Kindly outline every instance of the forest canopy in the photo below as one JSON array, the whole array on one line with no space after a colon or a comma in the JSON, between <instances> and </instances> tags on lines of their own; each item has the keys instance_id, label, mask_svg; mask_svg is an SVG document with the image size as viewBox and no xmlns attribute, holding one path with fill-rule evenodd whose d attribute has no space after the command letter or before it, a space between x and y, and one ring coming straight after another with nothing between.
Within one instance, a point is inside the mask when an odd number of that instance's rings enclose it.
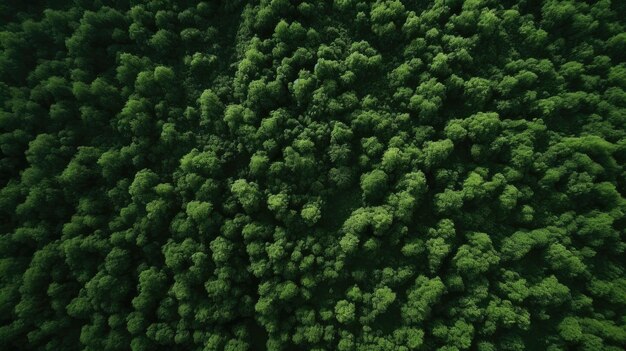
<instances>
[{"instance_id":1,"label":"forest canopy","mask_svg":"<svg viewBox=\"0 0 626 351\"><path fill-rule=\"evenodd\" d=\"M169 350L218 351L368 351L625 350L626 344L626 1L614 0L306 0L201 1L181 0L0 0L0 350L136 351Z\"/></svg>"}]
</instances>

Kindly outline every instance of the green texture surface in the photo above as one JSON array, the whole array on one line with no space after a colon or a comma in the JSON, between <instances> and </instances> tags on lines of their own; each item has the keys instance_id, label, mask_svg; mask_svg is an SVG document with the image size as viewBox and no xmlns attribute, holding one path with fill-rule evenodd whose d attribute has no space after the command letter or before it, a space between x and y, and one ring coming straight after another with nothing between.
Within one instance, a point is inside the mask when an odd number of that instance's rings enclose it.
<instances>
[{"instance_id":1,"label":"green texture surface","mask_svg":"<svg viewBox=\"0 0 626 351\"><path fill-rule=\"evenodd\" d=\"M522 0L326 0L195 1L181 0L1 0L0 5L0 350L171 351L411 351L523 351L622 351L626 345L626 1Z\"/></svg>"}]
</instances>

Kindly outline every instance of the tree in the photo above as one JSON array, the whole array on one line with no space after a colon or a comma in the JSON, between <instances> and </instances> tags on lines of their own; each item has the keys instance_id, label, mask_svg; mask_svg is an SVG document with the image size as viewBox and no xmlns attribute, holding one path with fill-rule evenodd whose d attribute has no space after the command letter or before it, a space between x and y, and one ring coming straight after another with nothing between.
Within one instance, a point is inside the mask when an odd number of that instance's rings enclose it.
<instances>
[{"instance_id":1,"label":"tree","mask_svg":"<svg viewBox=\"0 0 626 351\"><path fill-rule=\"evenodd\" d=\"M468 119L467 125L468 135L470 139L476 142L486 142L493 139L498 132L500 127L500 120L497 113L485 113L479 112Z\"/></svg>"},{"instance_id":2,"label":"tree","mask_svg":"<svg viewBox=\"0 0 626 351\"><path fill-rule=\"evenodd\" d=\"M206 89L200 96L198 100L200 105L201 117L200 126L209 125L221 119L224 107L217 95L210 89Z\"/></svg>"},{"instance_id":3,"label":"tree","mask_svg":"<svg viewBox=\"0 0 626 351\"><path fill-rule=\"evenodd\" d=\"M580 341L583 337L582 329L577 319L572 317L565 317L558 325L559 334L565 341L570 342L575 342Z\"/></svg>"},{"instance_id":4,"label":"tree","mask_svg":"<svg viewBox=\"0 0 626 351\"><path fill-rule=\"evenodd\" d=\"M480 274L487 272L490 268L492 266L499 263L500 259L497 254L488 235L484 233L475 233L467 233L468 244L465 244L460 247L453 259L453 263L460 273L465 274L470 277L474 277Z\"/></svg>"},{"instance_id":5,"label":"tree","mask_svg":"<svg viewBox=\"0 0 626 351\"><path fill-rule=\"evenodd\" d=\"M231 191L236 198L246 211L251 213L255 211L259 208L261 199L261 195L257 184L252 182L248 182L243 179L239 179L232 183L231 187Z\"/></svg>"},{"instance_id":6,"label":"tree","mask_svg":"<svg viewBox=\"0 0 626 351\"><path fill-rule=\"evenodd\" d=\"M308 203L302 208L301 212L301 216L307 225L311 226L318 222L321 217L321 212L319 204L315 203Z\"/></svg>"},{"instance_id":7,"label":"tree","mask_svg":"<svg viewBox=\"0 0 626 351\"><path fill-rule=\"evenodd\" d=\"M454 145L451 140L447 139L436 141L429 141L424 144L423 151L423 162L426 167L430 168L443 162L451 153L454 147Z\"/></svg>"},{"instance_id":8,"label":"tree","mask_svg":"<svg viewBox=\"0 0 626 351\"><path fill-rule=\"evenodd\" d=\"M384 286L375 290L372 296L372 314L375 316L384 313L389 307L396 299L396 294L388 287Z\"/></svg>"},{"instance_id":9,"label":"tree","mask_svg":"<svg viewBox=\"0 0 626 351\"><path fill-rule=\"evenodd\" d=\"M472 77L464 83L464 94L467 98L469 103L476 108L482 108L488 102L491 97L491 88L490 81L486 79L478 77Z\"/></svg>"},{"instance_id":10,"label":"tree","mask_svg":"<svg viewBox=\"0 0 626 351\"><path fill-rule=\"evenodd\" d=\"M401 313L403 320L406 323L414 324L423 322L429 315L434 304L437 303L445 291L445 286L439 277L429 279L424 276L419 276L408 292L407 301L401 308Z\"/></svg>"},{"instance_id":11,"label":"tree","mask_svg":"<svg viewBox=\"0 0 626 351\"><path fill-rule=\"evenodd\" d=\"M340 300L335 306L335 315L338 322L343 323L349 323L355 320L355 305L345 300Z\"/></svg>"},{"instance_id":12,"label":"tree","mask_svg":"<svg viewBox=\"0 0 626 351\"><path fill-rule=\"evenodd\" d=\"M396 28L396 24L395 22L400 20L404 17L405 9L404 5L399 1L389 1L385 0L383 1L377 1L372 7L370 14L372 25L372 31L379 36L389 36Z\"/></svg>"},{"instance_id":13,"label":"tree","mask_svg":"<svg viewBox=\"0 0 626 351\"><path fill-rule=\"evenodd\" d=\"M376 169L372 171L361 176L361 189L363 193L363 199L369 201L373 201L378 200L383 197L385 193L388 186L388 176L384 171Z\"/></svg>"}]
</instances>

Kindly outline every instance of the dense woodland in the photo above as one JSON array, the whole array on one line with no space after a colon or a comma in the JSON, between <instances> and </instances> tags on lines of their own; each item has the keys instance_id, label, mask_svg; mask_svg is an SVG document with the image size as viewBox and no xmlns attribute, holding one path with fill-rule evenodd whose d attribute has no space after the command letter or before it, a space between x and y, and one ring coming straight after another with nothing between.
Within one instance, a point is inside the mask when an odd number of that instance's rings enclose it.
<instances>
[{"instance_id":1,"label":"dense woodland","mask_svg":"<svg viewBox=\"0 0 626 351\"><path fill-rule=\"evenodd\" d=\"M626 2L618 0L373 0L258 0L254 1L122 0L2 0L0 10L0 350L157 350L232 351L260 350L367 351L624 350L626 342Z\"/></svg>"}]
</instances>

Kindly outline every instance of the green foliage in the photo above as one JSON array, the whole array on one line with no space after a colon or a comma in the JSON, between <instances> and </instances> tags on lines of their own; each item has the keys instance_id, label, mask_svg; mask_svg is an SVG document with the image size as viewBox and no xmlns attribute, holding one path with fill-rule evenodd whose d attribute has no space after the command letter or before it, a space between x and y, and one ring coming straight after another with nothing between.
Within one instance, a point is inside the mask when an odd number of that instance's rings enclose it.
<instances>
[{"instance_id":1,"label":"green foliage","mask_svg":"<svg viewBox=\"0 0 626 351\"><path fill-rule=\"evenodd\" d=\"M246 212L254 212L259 208L261 199L261 195L257 184L252 182L248 182L244 179L238 179L232 183L230 190L236 198Z\"/></svg>"},{"instance_id":2,"label":"green foliage","mask_svg":"<svg viewBox=\"0 0 626 351\"><path fill-rule=\"evenodd\" d=\"M301 215L303 219L307 224L307 225L311 226L318 222L321 217L321 211L319 205L314 203L309 203L304 206L303 207L301 211Z\"/></svg>"},{"instance_id":3,"label":"green foliage","mask_svg":"<svg viewBox=\"0 0 626 351\"><path fill-rule=\"evenodd\" d=\"M366 174L362 175L361 180L361 187L363 194L364 200L369 200L371 201L378 200L383 197L388 187L388 176L384 171L376 169Z\"/></svg>"},{"instance_id":4,"label":"green foliage","mask_svg":"<svg viewBox=\"0 0 626 351\"><path fill-rule=\"evenodd\" d=\"M422 323L430 314L432 310L432 306L437 303L445 291L445 286L439 277L429 279L424 276L418 276L413 285L408 291L407 300L401 307L402 317L405 322L409 324L413 324Z\"/></svg>"},{"instance_id":5,"label":"green foliage","mask_svg":"<svg viewBox=\"0 0 626 351\"><path fill-rule=\"evenodd\" d=\"M624 1L364 0L302 1L280 0L241 1L2 1L0 10L0 350L168 350L245 351L256 350L423 351L626 350L626 283L624 262L626 215L626 8Z\"/></svg>"},{"instance_id":6,"label":"green foliage","mask_svg":"<svg viewBox=\"0 0 626 351\"><path fill-rule=\"evenodd\" d=\"M355 318L355 305L345 300L340 300L335 307L335 314L338 322L343 323L348 323L352 322Z\"/></svg>"}]
</instances>

